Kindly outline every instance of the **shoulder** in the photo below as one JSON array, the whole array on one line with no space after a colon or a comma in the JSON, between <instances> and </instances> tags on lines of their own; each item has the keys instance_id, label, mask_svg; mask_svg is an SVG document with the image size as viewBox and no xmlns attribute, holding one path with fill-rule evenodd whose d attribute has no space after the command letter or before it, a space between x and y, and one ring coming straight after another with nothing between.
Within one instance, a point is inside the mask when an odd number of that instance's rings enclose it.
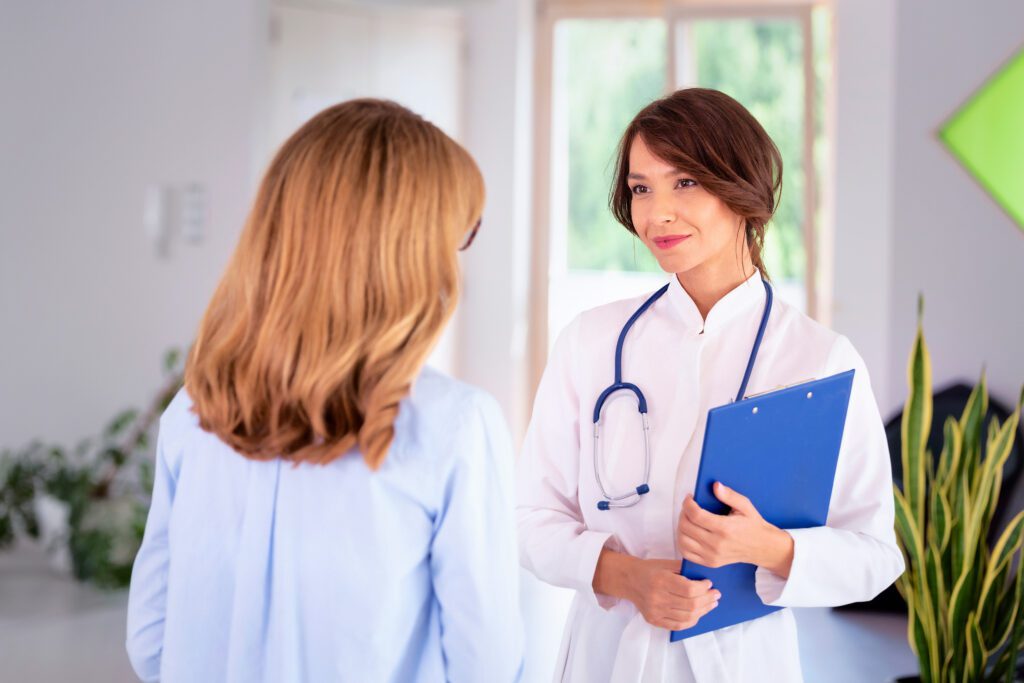
<instances>
[{"instance_id":1,"label":"shoulder","mask_svg":"<svg viewBox=\"0 0 1024 683\"><path fill-rule=\"evenodd\" d=\"M627 321L659 289L649 291L642 294L609 302L583 311L575 316L560 332L556 340L552 358L568 355L575 356L581 346L592 346L596 343L602 343L610 339L614 342L618 337L623 326ZM653 305L668 305L667 297L663 297Z\"/></svg>"},{"instance_id":2,"label":"shoulder","mask_svg":"<svg viewBox=\"0 0 1024 683\"><path fill-rule=\"evenodd\" d=\"M396 428L405 438L408 445L417 444L422 449L433 451L438 456L471 457L483 450L491 450L494 445L510 441L507 425L500 405L494 397L483 389L453 378L433 368L425 367L415 381L409 396L403 403Z\"/></svg>"},{"instance_id":3,"label":"shoulder","mask_svg":"<svg viewBox=\"0 0 1024 683\"><path fill-rule=\"evenodd\" d=\"M480 388L456 379L436 369L427 366L423 368L414 382L407 402L410 410L424 416L437 417L450 417L474 411L500 412L497 401L491 394Z\"/></svg>"},{"instance_id":4,"label":"shoulder","mask_svg":"<svg viewBox=\"0 0 1024 683\"><path fill-rule=\"evenodd\" d=\"M660 286L658 289L649 291L639 295L612 301L586 310L579 314L570 326L574 323L587 332L597 329L603 330L612 328L616 337L620 328L649 298L662 289ZM667 299L663 296L655 305L663 302L667 303Z\"/></svg>"},{"instance_id":5,"label":"shoulder","mask_svg":"<svg viewBox=\"0 0 1024 683\"><path fill-rule=\"evenodd\" d=\"M160 418L159 423L158 447L159 451L158 456L164 458L173 472L177 472L180 466L180 461L187 450L186 445L196 434L205 434L199 424L199 419L193 409L193 402L186 389L181 387L165 409Z\"/></svg>"},{"instance_id":6,"label":"shoulder","mask_svg":"<svg viewBox=\"0 0 1024 683\"><path fill-rule=\"evenodd\" d=\"M773 305L778 312L773 321L774 333L784 340L786 349L799 348L804 355L822 367L825 374L833 374L855 368L858 375L866 377L865 363L848 337L835 331L810 317L781 299L776 298Z\"/></svg>"},{"instance_id":7,"label":"shoulder","mask_svg":"<svg viewBox=\"0 0 1024 683\"><path fill-rule=\"evenodd\" d=\"M827 358L836 346L845 342L845 337L811 317L781 298L776 293L773 303L773 309L769 329L785 341L787 345L799 347L802 352Z\"/></svg>"},{"instance_id":8,"label":"shoulder","mask_svg":"<svg viewBox=\"0 0 1024 683\"><path fill-rule=\"evenodd\" d=\"M176 444L184 440L190 432L200 429L198 417L193 409L193 402L186 389L181 387L165 409L160 418L160 435L165 444Z\"/></svg>"}]
</instances>

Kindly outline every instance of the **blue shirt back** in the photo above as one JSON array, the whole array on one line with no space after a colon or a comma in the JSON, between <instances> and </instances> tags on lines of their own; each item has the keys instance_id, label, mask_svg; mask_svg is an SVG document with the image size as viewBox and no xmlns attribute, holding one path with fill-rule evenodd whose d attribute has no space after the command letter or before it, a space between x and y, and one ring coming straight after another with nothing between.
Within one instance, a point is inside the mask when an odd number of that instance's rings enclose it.
<instances>
[{"instance_id":1,"label":"blue shirt back","mask_svg":"<svg viewBox=\"0 0 1024 683\"><path fill-rule=\"evenodd\" d=\"M143 681L185 681L511 681L519 678L522 659L522 631L518 599L518 570L513 514L511 439L497 403L485 393L426 368L399 409L393 445L378 472L371 471L356 451L323 466L246 459L200 426L183 389L161 418L152 504L143 542L135 562L129 597L127 646L132 665Z\"/></svg>"}]
</instances>

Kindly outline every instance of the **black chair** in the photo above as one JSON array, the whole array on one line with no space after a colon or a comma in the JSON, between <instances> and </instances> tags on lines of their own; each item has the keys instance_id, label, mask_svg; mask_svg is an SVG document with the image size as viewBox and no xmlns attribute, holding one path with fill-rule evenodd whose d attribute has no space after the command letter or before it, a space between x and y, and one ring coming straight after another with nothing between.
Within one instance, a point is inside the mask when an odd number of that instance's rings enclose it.
<instances>
[{"instance_id":1,"label":"black chair","mask_svg":"<svg viewBox=\"0 0 1024 683\"><path fill-rule=\"evenodd\" d=\"M1002 474L1002 486L999 501L995 510L989 536L990 544L995 542L1000 534L1017 510L1011 510L1010 505L1024 469L1024 425L1018 431ZM964 384L954 384L934 394L932 428L926 445L937 464L940 455L943 439L943 426L948 416L960 418L973 388ZM893 473L894 482L902 488L901 427L903 414L902 410L888 420L885 426ZM836 608L843 610L861 610L879 612L905 612L906 605L893 584L872 601L852 604ZM982 459L986 456L985 437L990 420L995 417L1002 423L1012 414L1010 409L990 397L982 435Z\"/></svg>"}]
</instances>

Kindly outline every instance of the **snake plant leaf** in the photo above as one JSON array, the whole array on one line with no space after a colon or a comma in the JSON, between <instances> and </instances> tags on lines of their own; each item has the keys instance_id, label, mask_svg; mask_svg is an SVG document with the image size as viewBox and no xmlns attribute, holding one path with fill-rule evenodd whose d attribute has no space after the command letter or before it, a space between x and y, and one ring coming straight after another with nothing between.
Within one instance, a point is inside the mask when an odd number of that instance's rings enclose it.
<instances>
[{"instance_id":1,"label":"snake plant leaf","mask_svg":"<svg viewBox=\"0 0 1024 683\"><path fill-rule=\"evenodd\" d=\"M941 554L937 546L930 543L925 556L925 573L927 590L931 597L936 630L941 637L936 645L949 640L948 625L945 616L948 610L947 601L947 594L943 572Z\"/></svg>"},{"instance_id":2,"label":"snake plant leaf","mask_svg":"<svg viewBox=\"0 0 1024 683\"><path fill-rule=\"evenodd\" d=\"M967 473L968 483L973 487L977 466L980 459L980 441L984 419L988 409L988 396L985 372L982 374L979 384L972 390L960 421L960 425L964 441L961 463L962 470Z\"/></svg>"},{"instance_id":3,"label":"snake plant leaf","mask_svg":"<svg viewBox=\"0 0 1024 683\"><path fill-rule=\"evenodd\" d=\"M989 508L989 499L993 490L993 479L997 472L1001 473L1001 464L998 459L998 453L990 453L985 462L977 470L971 488L971 498L970 517L972 525L972 536L980 530L986 520L987 512ZM989 442L995 441L995 433ZM993 420L993 425L997 422Z\"/></svg>"},{"instance_id":4,"label":"snake plant leaf","mask_svg":"<svg viewBox=\"0 0 1024 683\"><path fill-rule=\"evenodd\" d=\"M979 444L979 460L978 471L979 477L972 481L972 496L976 501L979 497L978 490L983 481L983 477L987 476L991 471L992 465L994 461L991 457L986 457L982 462L980 454L984 451ZM998 419L994 418L988 422L988 428L984 444L989 444L995 440L999 427Z\"/></svg>"},{"instance_id":5,"label":"snake plant leaf","mask_svg":"<svg viewBox=\"0 0 1024 683\"><path fill-rule=\"evenodd\" d=\"M921 535L909 503L900 490L895 490L895 521L899 539L903 540L907 556L910 561L907 566L909 576L915 576L922 572L924 565L924 549Z\"/></svg>"},{"instance_id":6,"label":"snake plant leaf","mask_svg":"<svg viewBox=\"0 0 1024 683\"><path fill-rule=\"evenodd\" d=\"M917 609L921 631L926 634L925 649L929 669L932 673L931 678L936 680L940 669L940 649L942 642L940 638L940 629L938 624L942 617L938 614L934 602L935 595L928 590L927 577L925 572L918 577L918 589L920 598L917 602Z\"/></svg>"},{"instance_id":7,"label":"snake plant leaf","mask_svg":"<svg viewBox=\"0 0 1024 683\"><path fill-rule=\"evenodd\" d=\"M948 619L949 631L953 639L951 644L958 650L954 660L963 661L960 655L965 644L962 634L966 634L976 601L974 597L974 586L976 575L970 568L961 575L954 586L949 603L949 615Z\"/></svg>"},{"instance_id":8,"label":"snake plant leaf","mask_svg":"<svg viewBox=\"0 0 1024 683\"><path fill-rule=\"evenodd\" d=\"M1024 571L1018 569L1015 584L1015 600L1017 607L1017 617L1014 622L1013 630L1009 644L1004 650L996 667L996 675L1003 675L1006 683L1014 683L1016 671L1017 655L1024 639L1024 597Z\"/></svg>"},{"instance_id":9,"label":"snake plant leaf","mask_svg":"<svg viewBox=\"0 0 1024 683\"><path fill-rule=\"evenodd\" d=\"M969 444L976 446L980 443L980 436L984 418L987 412L988 404L987 385L986 374L982 373L979 383L973 389L969 397L960 421L960 426Z\"/></svg>"},{"instance_id":10,"label":"snake plant leaf","mask_svg":"<svg viewBox=\"0 0 1024 683\"><path fill-rule=\"evenodd\" d=\"M966 477L961 476L958 483L954 508L954 518L956 522L955 533L952 534L951 547L951 568L949 573L952 581L957 579L965 572L965 565L969 562L968 555L970 551L968 538L971 525L971 520L969 500Z\"/></svg>"},{"instance_id":11,"label":"snake plant leaf","mask_svg":"<svg viewBox=\"0 0 1024 683\"><path fill-rule=\"evenodd\" d=\"M1014 592L1016 582L1007 580L1013 567L1013 558L1024 543L1024 511L1020 511L1008 524L992 552L981 593L982 626L986 631L994 634L989 645L994 649L1001 647L1010 636L1019 608L1019 601ZM986 625L991 618L991 626Z\"/></svg>"},{"instance_id":12,"label":"snake plant leaf","mask_svg":"<svg viewBox=\"0 0 1024 683\"><path fill-rule=\"evenodd\" d=\"M936 475L936 484L948 494L955 475L959 470L961 438L958 420L952 416L948 416L943 428L944 440Z\"/></svg>"},{"instance_id":13,"label":"snake plant leaf","mask_svg":"<svg viewBox=\"0 0 1024 683\"><path fill-rule=\"evenodd\" d=\"M1014 443L1016 434L1020 423L1021 412L1024 407L1021 402L1024 398L1024 388L1022 388L1022 394L1015 411L1007 420L1007 424L1012 424L1012 428L1004 424L1004 428L1008 430L1009 447L1000 467L998 476L995 479L992 496L987 514L987 518L989 521L994 518L996 508L998 504L1002 490L1002 472L1008 459ZM992 454L992 447L990 443L988 452Z\"/></svg>"},{"instance_id":14,"label":"snake plant leaf","mask_svg":"<svg viewBox=\"0 0 1024 683\"><path fill-rule=\"evenodd\" d=\"M1002 490L1002 474L1013 448L1017 432L1019 415L1015 413L1002 425L994 418L990 424L993 428L987 444L987 454L985 464L988 471L989 489L989 495L987 499L983 499L978 502L983 528L988 528L994 515L996 505Z\"/></svg>"},{"instance_id":15,"label":"snake plant leaf","mask_svg":"<svg viewBox=\"0 0 1024 683\"><path fill-rule=\"evenodd\" d=\"M895 586L898 593L905 602L907 602L908 598L907 596L913 591L909 586L909 578L907 572L904 572L901 576L896 579ZM904 565L909 567L909 562L907 559L905 551L903 551L904 557Z\"/></svg>"},{"instance_id":16,"label":"snake plant leaf","mask_svg":"<svg viewBox=\"0 0 1024 683\"><path fill-rule=\"evenodd\" d=\"M986 650L981 630L977 623L975 614L971 613L968 621L966 633L967 651L966 665L963 674L963 683L975 683L981 680L983 670L988 659L988 654Z\"/></svg>"},{"instance_id":17,"label":"snake plant leaf","mask_svg":"<svg viewBox=\"0 0 1024 683\"><path fill-rule=\"evenodd\" d=\"M904 590L914 595L913 623L907 625L910 635L917 643L915 651L920 659L932 662L932 671L937 673L939 669L939 655L938 622L940 617L932 600L933 593L929 590L923 541L906 499L897 489L895 493L896 509L896 524L900 539L907 539L905 551L909 558L908 569Z\"/></svg>"},{"instance_id":18,"label":"snake plant leaf","mask_svg":"<svg viewBox=\"0 0 1024 683\"><path fill-rule=\"evenodd\" d=\"M948 546L952 524L950 507L945 494L938 486L933 492L931 501L932 505L929 528L932 533L934 543L936 544L940 555L945 551Z\"/></svg>"},{"instance_id":19,"label":"snake plant leaf","mask_svg":"<svg viewBox=\"0 0 1024 683\"><path fill-rule=\"evenodd\" d=\"M926 492L930 491L935 481L935 471L933 453L926 448L923 460L925 464L925 485L923 490Z\"/></svg>"},{"instance_id":20,"label":"snake plant leaf","mask_svg":"<svg viewBox=\"0 0 1024 683\"><path fill-rule=\"evenodd\" d=\"M916 602L908 602L908 639L919 660L931 662L936 651L936 639L933 632L928 629L921 618L919 606ZM937 668L927 670L922 666L921 677L923 683L929 683L936 680Z\"/></svg>"},{"instance_id":21,"label":"snake plant leaf","mask_svg":"<svg viewBox=\"0 0 1024 683\"><path fill-rule=\"evenodd\" d=\"M923 530L925 522L925 448L931 427L932 406L931 362L924 336L920 310L917 331L908 369L908 384L909 394L901 422L902 442L903 491L918 528Z\"/></svg>"}]
</instances>

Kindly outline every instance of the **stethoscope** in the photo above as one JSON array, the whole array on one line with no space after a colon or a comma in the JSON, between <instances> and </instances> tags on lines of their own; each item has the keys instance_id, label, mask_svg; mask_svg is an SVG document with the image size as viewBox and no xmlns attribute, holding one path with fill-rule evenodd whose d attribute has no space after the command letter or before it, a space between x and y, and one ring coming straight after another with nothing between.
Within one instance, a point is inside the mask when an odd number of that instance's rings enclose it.
<instances>
[{"instance_id":1,"label":"stethoscope","mask_svg":"<svg viewBox=\"0 0 1024 683\"><path fill-rule=\"evenodd\" d=\"M650 491L649 481L651 460L647 401L643 393L637 385L622 381L622 352L626 336L634 324L670 287L666 284L647 299L632 315L626 322L619 335L616 346L614 366L614 383L602 391L595 404L593 415L594 428L593 447L593 457L595 477L604 500L597 502L598 510L608 510L614 507L630 507L636 505L644 494ZM616 496L610 495L604 486L600 473L599 446L601 423L601 411L607 399L615 393L624 390L630 391L636 396L642 425L645 459L643 483L630 492ZM766 291L766 302L756 337L752 347L744 375L735 401L742 400L762 341L772 307L773 291L768 281L761 279Z\"/></svg>"}]
</instances>

